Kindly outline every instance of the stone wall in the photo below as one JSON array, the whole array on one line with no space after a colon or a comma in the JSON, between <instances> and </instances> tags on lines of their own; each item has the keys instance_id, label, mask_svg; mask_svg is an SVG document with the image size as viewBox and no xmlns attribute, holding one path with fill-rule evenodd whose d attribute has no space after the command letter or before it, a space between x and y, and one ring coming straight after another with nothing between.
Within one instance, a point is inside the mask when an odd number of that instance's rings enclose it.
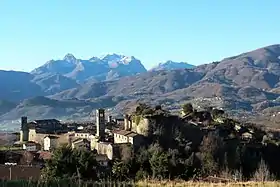
<instances>
[{"instance_id":1,"label":"stone wall","mask_svg":"<svg viewBox=\"0 0 280 187\"><path fill-rule=\"evenodd\" d=\"M150 125L149 119L144 117L140 115L134 115L133 117L132 115L132 119L131 121L132 127L131 129L132 131L144 136L148 136Z\"/></svg>"},{"instance_id":2,"label":"stone wall","mask_svg":"<svg viewBox=\"0 0 280 187\"><path fill-rule=\"evenodd\" d=\"M37 137L36 130L34 129L29 129L29 136L28 141L32 141L40 143L36 140L38 140Z\"/></svg>"},{"instance_id":3,"label":"stone wall","mask_svg":"<svg viewBox=\"0 0 280 187\"><path fill-rule=\"evenodd\" d=\"M112 149L114 149L112 145L106 142L97 142L96 145L96 149L98 154L105 155L111 160L112 160L114 156L113 154L114 150Z\"/></svg>"},{"instance_id":4,"label":"stone wall","mask_svg":"<svg viewBox=\"0 0 280 187\"><path fill-rule=\"evenodd\" d=\"M69 135L68 133L56 135L57 134L47 134L37 133L34 131L30 129L29 134L29 141L33 141L38 143L43 146L44 144L44 137L49 136L47 135L52 135L58 137L57 142L59 146L65 144L69 144Z\"/></svg>"}]
</instances>

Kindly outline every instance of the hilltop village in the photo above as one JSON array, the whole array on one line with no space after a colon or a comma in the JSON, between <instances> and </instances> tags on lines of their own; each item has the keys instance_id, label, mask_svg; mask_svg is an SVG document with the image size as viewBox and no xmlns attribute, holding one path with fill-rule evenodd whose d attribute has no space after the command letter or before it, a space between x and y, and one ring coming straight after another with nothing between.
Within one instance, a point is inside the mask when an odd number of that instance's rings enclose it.
<instances>
[{"instance_id":1,"label":"hilltop village","mask_svg":"<svg viewBox=\"0 0 280 187\"><path fill-rule=\"evenodd\" d=\"M135 111L130 114L126 114L121 118L115 119L105 113L105 109L97 109L95 112L95 122L85 123L64 123L54 119L49 119L28 121L27 116L21 117L21 129L12 146L5 150L0 151L0 178L5 179L40 178L40 173L46 162L51 159L54 152L59 148L66 145L74 150L87 150L95 153L96 161L102 166L106 168L112 168L113 161L120 160L127 156L123 150L132 149L135 154L128 157L138 157L143 158L144 150L148 150L147 154L158 154L157 148L163 154L167 154L170 161L176 157L175 152L177 152L178 162L180 159L187 160L192 158L192 162L180 163L176 166L168 165L163 167L172 167L176 168L174 171L181 167L186 169L191 163L192 169L196 167L205 172L203 163L205 158L203 154L211 149L211 146L216 145L216 149L221 149L223 155L216 155L218 160L224 159L224 154L236 154L245 150L250 152L256 161L261 159L259 152L263 152L264 155L268 153L266 149L272 145L278 149L279 135L278 131L265 131L251 124L242 124L232 119L228 118L224 111L217 109L209 108L205 110L197 111L190 103L183 106L181 116L173 115L159 106L153 107L143 104L139 104ZM257 166L246 168L246 162L232 165L237 168L245 164L244 172L252 172ZM144 166L153 161L150 160L140 164L136 164L135 167L146 167L148 173L154 166ZM219 139L220 143L207 143L209 137ZM202 164L197 166L196 159ZM243 159L252 159L247 156ZM204 146L209 147L209 150L204 148ZM235 151L230 152L229 148ZM160 145L160 149L156 147ZM146 168L138 168L143 170ZM277 173L279 169L275 169Z\"/></svg>"},{"instance_id":2,"label":"hilltop village","mask_svg":"<svg viewBox=\"0 0 280 187\"><path fill-rule=\"evenodd\" d=\"M128 115L126 115L121 119L112 119L112 116L107 116L107 121L106 118L105 109L98 109L95 114L97 122L88 124L64 124L55 119L36 120L29 122L27 117L22 117L21 122L20 141L16 144L22 144L24 150L31 151L38 151L51 152L61 145L71 145L72 148L81 149L96 150L100 157L103 156L105 160L111 160L118 155L117 151L120 146L124 146L126 144L130 144L136 147L139 147L145 138L148 125L148 120L143 120L139 125L134 121L130 120Z\"/></svg>"},{"instance_id":3,"label":"hilltop village","mask_svg":"<svg viewBox=\"0 0 280 187\"><path fill-rule=\"evenodd\" d=\"M21 119L21 129L19 133L18 140L15 141L11 149L6 150L3 154L5 154L2 160L0 158L0 164L9 165L20 165L27 164L22 162L25 152L31 153L37 159L32 159L32 162L28 163L28 165L42 165L47 160L51 158L52 153L55 149L64 145L70 146L74 149L84 149L94 151L97 153L97 161L106 166L110 160L121 157L121 148L123 147L132 145L136 149L140 147L145 141L145 137L147 137L148 126L149 121L146 119L137 122L131 119L129 115L124 115L123 118L119 118L113 119L112 116L106 115L104 109L97 109L95 112L95 123L63 123L55 119L48 119L28 121L28 117L24 116Z\"/></svg>"}]
</instances>

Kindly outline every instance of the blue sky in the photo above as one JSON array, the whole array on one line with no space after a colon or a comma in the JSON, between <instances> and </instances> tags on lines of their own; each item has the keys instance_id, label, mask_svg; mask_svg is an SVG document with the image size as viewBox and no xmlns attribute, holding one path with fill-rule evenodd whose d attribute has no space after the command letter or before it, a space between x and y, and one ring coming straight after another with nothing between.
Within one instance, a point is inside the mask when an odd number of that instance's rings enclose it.
<instances>
[{"instance_id":1,"label":"blue sky","mask_svg":"<svg viewBox=\"0 0 280 187\"><path fill-rule=\"evenodd\" d=\"M174 0L90 0L42 0L38 1L30 0L1 0L0 5L0 69L11 70L29 71L51 59L62 59L66 53L72 53L75 57L87 59L93 56L100 56L107 53L120 53L126 55L132 55L140 59L145 66L149 68L160 62L168 60L183 61L196 65L210 62L268 45L280 43L280 25L278 21L280 17L280 0L274 0L261 1L255 0L212 0Z\"/></svg>"}]
</instances>

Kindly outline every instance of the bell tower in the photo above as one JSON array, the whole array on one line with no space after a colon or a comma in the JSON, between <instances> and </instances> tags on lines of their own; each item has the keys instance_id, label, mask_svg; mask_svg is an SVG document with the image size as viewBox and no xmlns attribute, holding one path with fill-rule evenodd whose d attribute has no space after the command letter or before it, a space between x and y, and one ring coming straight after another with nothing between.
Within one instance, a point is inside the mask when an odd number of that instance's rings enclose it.
<instances>
[{"instance_id":1,"label":"bell tower","mask_svg":"<svg viewBox=\"0 0 280 187\"><path fill-rule=\"evenodd\" d=\"M29 135L29 129L27 121L27 117L26 116L22 116L24 117L21 117L21 125L20 138L20 142L24 142L28 141Z\"/></svg>"},{"instance_id":2,"label":"bell tower","mask_svg":"<svg viewBox=\"0 0 280 187\"><path fill-rule=\"evenodd\" d=\"M99 140L103 141L105 138L105 110L103 109L100 109L96 110L96 136L100 137L99 138Z\"/></svg>"}]
</instances>

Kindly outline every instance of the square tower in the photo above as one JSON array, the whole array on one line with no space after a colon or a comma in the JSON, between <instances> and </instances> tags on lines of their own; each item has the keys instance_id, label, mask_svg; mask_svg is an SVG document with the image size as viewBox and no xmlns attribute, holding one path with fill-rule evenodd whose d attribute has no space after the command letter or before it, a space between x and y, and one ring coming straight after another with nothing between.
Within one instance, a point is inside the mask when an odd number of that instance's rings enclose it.
<instances>
[{"instance_id":1,"label":"square tower","mask_svg":"<svg viewBox=\"0 0 280 187\"><path fill-rule=\"evenodd\" d=\"M27 117L25 116L23 117L21 117L21 126L20 137L20 141L23 142L28 141L29 135L29 129L27 121Z\"/></svg>"},{"instance_id":2,"label":"square tower","mask_svg":"<svg viewBox=\"0 0 280 187\"><path fill-rule=\"evenodd\" d=\"M100 140L104 140L105 138L105 110L103 109L99 109L97 110L96 111L96 136L98 136Z\"/></svg>"}]
</instances>

